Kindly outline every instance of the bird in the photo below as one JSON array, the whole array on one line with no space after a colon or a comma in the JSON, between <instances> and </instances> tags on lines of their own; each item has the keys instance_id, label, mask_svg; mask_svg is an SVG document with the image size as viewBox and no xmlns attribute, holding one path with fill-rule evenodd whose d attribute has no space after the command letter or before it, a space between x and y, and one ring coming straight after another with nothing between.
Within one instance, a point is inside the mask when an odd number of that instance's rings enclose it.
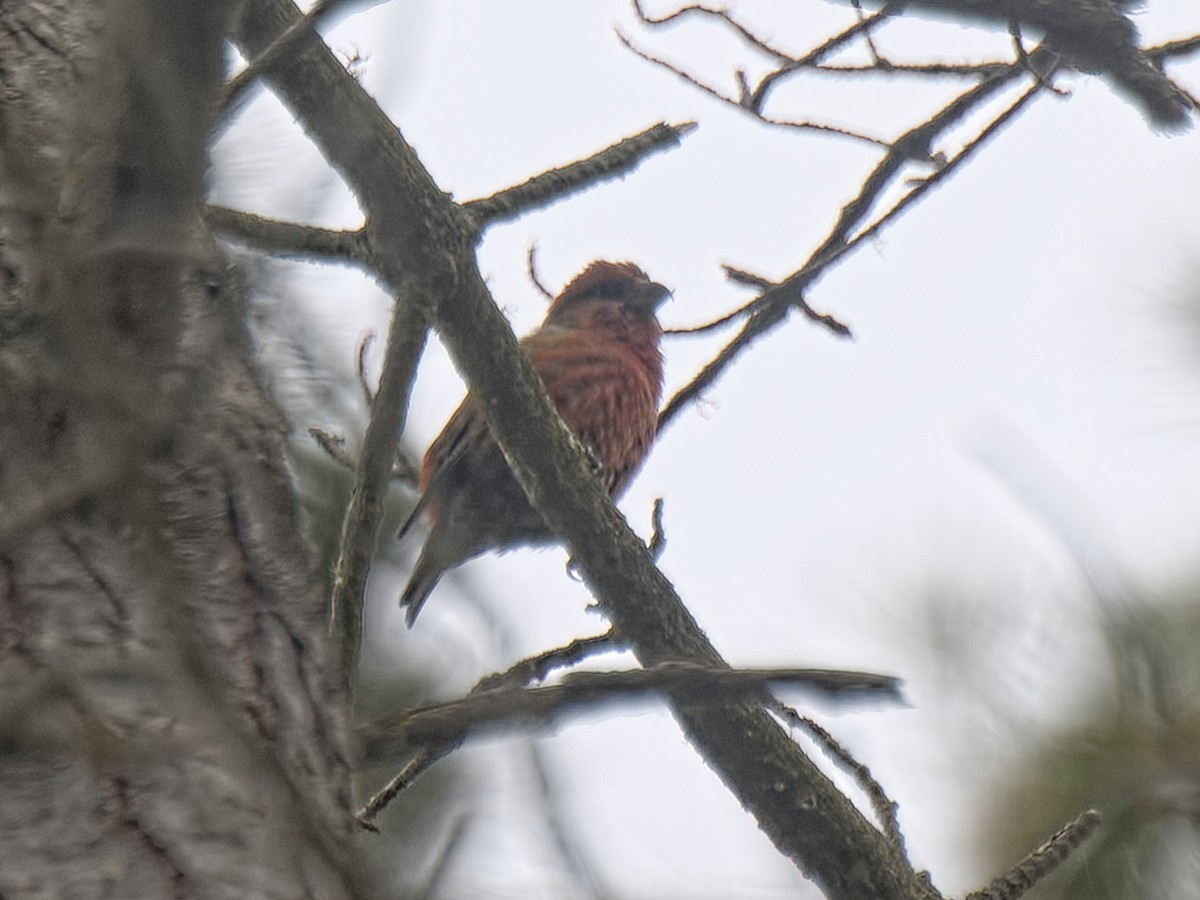
<instances>
[{"instance_id":1,"label":"bird","mask_svg":"<svg viewBox=\"0 0 1200 900\"><path fill-rule=\"evenodd\" d=\"M662 329L655 314L672 291L651 279L634 263L596 260L570 280L551 304L542 325L519 341L559 415L586 448L610 496L618 499L647 456L655 437L663 382ZM420 497L397 535L402 539L423 516L431 525L400 602L410 628L444 572L488 551L551 544L555 538L524 494L472 397L468 394L426 452L419 474Z\"/></svg>"}]
</instances>

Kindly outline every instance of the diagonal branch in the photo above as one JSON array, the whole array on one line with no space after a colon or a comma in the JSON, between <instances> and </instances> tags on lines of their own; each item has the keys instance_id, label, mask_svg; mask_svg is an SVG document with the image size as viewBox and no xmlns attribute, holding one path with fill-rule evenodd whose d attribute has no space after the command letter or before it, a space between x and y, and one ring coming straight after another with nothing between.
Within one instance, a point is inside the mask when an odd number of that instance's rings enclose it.
<instances>
[{"instance_id":1,"label":"diagonal branch","mask_svg":"<svg viewBox=\"0 0 1200 900\"><path fill-rule=\"evenodd\" d=\"M379 275L391 285L411 280L406 296L434 323L526 493L547 524L563 538L576 564L642 665L684 660L715 669L726 666L595 478L584 450L559 419L508 324L489 295L474 260L473 243L478 234L469 218L434 182L396 128L318 41L307 39L303 49L265 69L266 76L361 201L374 247L388 248L378 256ZM833 785L758 702L745 700L719 705L697 704L670 692L675 713L689 739L778 847L836 900L869 896L885 900L908 900L930 892L898 851ZM287 0L249 0L236 38L251 57L261 51L300 14Z\"/></svg>"},{"instance_id":2,"label":"diagonal branch","mask_svg":"<svg viewBox=\"0 0 1200 900\"><path fill-rule=\"evenodd\" d=\"M683 137L694 131L697 126L693 121L676 125L659 123L638 134L623 140L585 159L537 175L518 185L481 199L464 203L463 208L474 216L479 228L516 218L533 209L541 208L602 181L627 175L651 154L678 146Z\"/></svg>"},{"instance_id":3,"label":"diagonal branch","mask_svg":"<svg viewBox=\"0 0 1200 900\"><path fill-rule=\"evenodd\" d=\"M221 102L220 117L227 121L240 106L249 90L262 74L265 69L284 55L292 51L300 42L333 17L334 13L343 11L358 0L317 0L304 16L295 22L270 45L263 50L227 83Z\"/></svg>"},{"instance_id":4,"label":"diagonal branch","mask_svg":"<svg viewBox=\"0 0 1200 900\"><path fill-rule=\"evenodd\" d=\"M753 311L740 332L685 386L678 391L665 406L659 418L659 429L664 428L693 400L714 384L724 372L753 342L785 321L792 308L803 302L803 293L839 261L894 220L906 208L955 171L1039 92L1041 85L1036 83L990 123L965 147L931 176L919 182L888 211L868 226L863 225L878 199L902 170L912 147L915 155L928 154L932 140L1023 73L1021 66L1013 66L1005 72L981 83L958 97L927 121L902 135L866 179L857 196L844 206L837 220L826 237L802 267L783 281L767 288L761 296L749 306ZM1040 50L1030 55L1036 58Z\"/></svg>"},{"instance_id":5,"label":"diagonal branch","mask_svg":"<svg viewBox=\"0 0 1200 900\"><path fill-rule=\"evenodd\" d=\"M1051 837L1047 842L1028 855L1015 867L997 878L984 890L971 893L964 900L1017 900L1062 863L1074 851L1093 834L1101 821L1101 815L1095 810L1088 810Z\"/></svg>"}]
</instances>

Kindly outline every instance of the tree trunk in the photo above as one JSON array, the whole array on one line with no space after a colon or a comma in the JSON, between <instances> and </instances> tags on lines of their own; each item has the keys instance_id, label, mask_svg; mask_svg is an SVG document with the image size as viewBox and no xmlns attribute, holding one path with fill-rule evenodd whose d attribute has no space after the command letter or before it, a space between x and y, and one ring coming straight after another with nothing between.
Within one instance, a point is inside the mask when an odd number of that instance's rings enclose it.
<instances>
[{"instance_id":1,"label":"tree trunk","mask_svg":"<svg viewBox=\"0 0 1200 900\"><path fill-rule=\"evenodd\" d=\"M163 3L86 0L4 0L0 5L0 434L0 897L341 897L357 893L348 861L352 819L345 723L326 631L326 610L283 461L286 426L254 368L237 279L199 225L207 139L221 90L223 39L233 3L200 0Z\"/></svg>"}]
</instances>

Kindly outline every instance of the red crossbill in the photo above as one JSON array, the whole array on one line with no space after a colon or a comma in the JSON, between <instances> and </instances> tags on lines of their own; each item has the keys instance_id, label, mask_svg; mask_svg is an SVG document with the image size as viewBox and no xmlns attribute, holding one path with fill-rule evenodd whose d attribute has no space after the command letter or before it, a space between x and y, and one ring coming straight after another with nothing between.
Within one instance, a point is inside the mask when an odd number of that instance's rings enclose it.
<instances>
[{"instance_id":1,"label":"red crossbill","mask_svg":"<svg viewBox=\"0 0 1200 900\"><path fill-rule=\"evenodd\" d=\"M655 436L663 375L660 342L662 331L655 311L671 293L632 264L596 261L571 280L553 302L541 326L520 341L558 413L588 449L610 494L615 498L621 494L646 457ZM423 513L430 522L430 531L400 601L410 627L444 571L485 552L553 542L554 536L528 501L471 397L467 396L425 454L418 482L423 494L397 536L402 537Z\"/></svg>"}]
</instances>

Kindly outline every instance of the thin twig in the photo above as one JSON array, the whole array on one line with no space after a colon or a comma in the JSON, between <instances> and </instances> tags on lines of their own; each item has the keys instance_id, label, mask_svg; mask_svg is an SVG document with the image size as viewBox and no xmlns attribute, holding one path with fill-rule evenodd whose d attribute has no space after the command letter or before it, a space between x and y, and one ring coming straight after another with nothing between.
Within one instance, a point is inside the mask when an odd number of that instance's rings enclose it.
<instances>
[{"instance_id":1,"label":"thin twig","mask_svg":"<svg viewBox=\"0 0 1200 900\"><path fill-rule=\"evenodd\" d=\"M352 705L355 692L355 680L361 648L363 611L366 582L383 512L383 498L393 471L397 436L405 419L415 371L428 334L428 326L402 292L395 300L379 388L375 394L356 472L355 484L344 520L333 584L330 630L335 634L341 649L341 681L346 698Z\"/></svg>"},{"instance_id":2,"label":"thin twig","mask_svg":"<svg viewBox=\"0 0 1200 900\"><path fill-rule=\"evenodd\" d=\"M375 819L396 797L434 764L452 751L457 746L448 744L433 748L424 748L379 790L367 802L356 814L356 819L359 825L366 830L378 833L379 829L374 823Z\"/></svg>"},{"instance_id":3,"label":"thin twig","mask_svg":"<svg viewBox=\"0 0 1200 900\"><path fill-rule=\"evenodd\" d=\"M359 343L356 356L356 369L359 386L368 409L375 403L375 393L370 384L366 374L366 356L377 335L374 331L368 331L362 338Z\"/></svg>"},{"instance_id":4,"label":"thin twig","mask_svg":"<svg viewBox=\"0 0 1200 900\"><path fill-rule=\"evenodd\" d=\"M897 202L893 208L857 234L837 256L841 255L855 248L863 242L872 238L904 210L931 189L947 178L1004 126L1010 122L1020 110L1040 92L1041 84L1035 84L1018 97L1006 110L995 118L970 142L954 156L949 159L936 171L927 177L916 182L914 187Z\"/></svg>"},{"instance_id":5,"label":"thin twig","mask_svg":"<svg viewBox=\"0 0 1200 900\"><path fill-rule=\"evenodd\" d=\"M1171 41L1145 49L1146 55L1156 62L1161 63L1164 59L1183 57L1187 56L1200 50L1200 34L1188 38Z\"/></svg>"},{"instance_id":6,"label":"thin twig","mask_svg":"<svg viewBox=\"0 0 1200 900\"><path fill-rule=\"evenodd\" d=\"M792 56L777 49L736 20L727 9L713 8L698 4L692 4L657 17L652 16L646 13L639 0L633 0L633 7L638 20L643 24L651 27L675 23L679 19L692 16L716 18L725 23L747 42L750 46L771 56L780 64L788 64L795 61Z\"/></svg>"},{"instance_id":7,"label":"thin twig","mask_svg":"<svg viewBox=\"0 0 1200 900\"><path fill-rule=\"evenodd\" d=\"M877 64L883 63L883 58L879 51L869 30L863 32L863 42L867 49L873 62ZM852 6L855 12L857 21L862 24L866 17L860 0L851 0Z\"/></svg>"},{"instance_id":8,"label":"thin twig","mask_svg":"<svg viewBox=\"0 0 1200 900\"><path fill-rule=\"evenodd\" d=\"M356 471L358 464L345 449L346 443L344 436L311 425L308 430L321 449L336 463L351 472ZM398 448L396 460L389 477L390 481L411 485L415 485L418 480L418 471Z\"/></svg>"},{"instance_id":9,"label":"thin twig","mask_svg":"<svg viewBox=\"0 0 1200 900\"><path fill-rule=\"evenodd\" d=\"M703 334L718 330L747 315L752 311L758 298L718 318L696 326L664 329L664 334L671 335L691 336Z\"/></svg>"},{"instance_id":10,"label":"thin twig","mask_svg":"<svg viewBox=\"0 0 1200 900\"><path fill-rule=\"evenodd\" d=\"M693 4L659 17L651 17L644 11L639 0L633 0L634 11L640 23L651 27L664 25L688 15L708 16L720 20L752 47L774 59L779 67L763 77L755 88L751 89L745 82L744 72L738 71L740 85L738 99L730 98L713 89L701 84L681 68L638 48L618 30L618 38L632 51L646 60L666 68L704 91L760 117L769 93L780 79L799 70L815 67L819 62L860 34L869 35L870 30L892 14L895 3L888 3L879 13L866 17L860 15L855 24L832 36L817 47L798 57L785 53L735 19L729 11Z\"/></svg>"},{"instance_id":11,"label":"thin twig","mask_svg":"<svg viewBox=\"0 0 1200 900\"><path fill-rule=\"evenodd\" d=\"M226 238L246 245L258 251L286 258L310 260L326 260L363 266L370 265L370 253L363 229L349 230L330 230L267 218L244 212L217 206L208 206L205 216L214 231Z\"/></svg>"},{"instance_id":12,"label":"thin twig","mask_svg":"<svg viewBox=\"0 0 1200 900\"><path fill-rule=\"evenodd\" d=\"M1007 61L997 61L978 63L898 63L882 58L867 64L843 64L839 63L823 64L812 67L806 71L838 76L857 75L906 75L931 77L988 78L1012 68L1012 63Z\"/></svg>"},{"instance_id":13,"label":"thin twig","mask_svg":"<svg viewBox=\"0 0 1200 900\"><path fill-rule=\"evenodd\" d=\"M600 181L627 175L652 154L678 146L684 137L696 129L695 122L672 124L661 122L638 134L623 140L585 159L553 169L531 178L521 184L504 190L485 198L467 202L462 207L473 219L478 230L500 222L516 218L532 210L547 206Z\"/></svg>"},{"instance_id":14,"label":"thin twig","mask_svg":"<svg viewBox=\"0 0 1200 900\"><path fill-rule=\"evenodd\" d=\"M332 459L341 466L351 471L355 470L356 464L346 451L345 447L346 443L344 437L334 434L316 426L310 426L308 430L321 449Z\"/></svg>"},{"instance_id":15,"label":"thin twig","mask_svg":"<svg viewBox=\"0 0 1200 900\"><path fill-rule=\"evenodd\" d=\"M814 67L823 59L859 35L866 35L869 42L869 31L890 16L897 4L889 2L877 13L871 16L862 17L853 25L834 35L815 48L786 66L772 72L763 77L751 97L752 108L759 111L763 108L771 90L784 78L794 72Z\"/></svg>"},{"instance_id":16,"label":"thin twig","mask_svg":"<svg viewBox=\"0 0 1200 900\"><path fill-rule=\"evenodd\" d=\"M858 761L825 729L810 718L799 714L794 708L777 700L773 700L772 708L791 725L808 734L838 766L851 775L867 796L882 831L901 854L907 859L907 852L903 835L897 819L898 804L889 797L866 765Z\"/></svg>"},{"instance_id":17,"label":"thin twig","mask_svg":"<svg viewBox=\"0 0 1200 900\"><path fill-rule=\"evenodd\" d=\"M746 269L728 264L722 264L722 269L727 279L733 283L757 289L761 292L776 286L778 284L765 277Z\"/></svg>"},{"instance_id":18,"label":"thin twig","mask_svg":"<svg viewBox=\"0 0 1200 900\"><path fill-rule=\"evenodd\" d=\"M686 83L716 99L740 109L746 109L740 102L725 95L719 90L700 81L679 66L640 48L626 35L618 27L614 31L618 40L628 49L636 55L649 62L665 69L675 75Z\"/></svg>"},{"instance_id":19,"label":"thin twig","mask_svg":"<svg viewBox=\"0 0 1200 900\"><path fill-rule=\"evenodd\" d=\"M671 398L658 418L660 432L691 401L707 390L733 361L757 339L786 319L788 310L797 306L802 293L835 263L897 218L902 211L951 174L1038 93L1040 85L1036 83L985 128L955 156L929 177L919 182L888 211L852 237L852 233L869 213L877 199L901 170L909 152L906 148L911 145L926 151L935 135L950 127L1003 86L1023 73L1022 67L1014 66L1002 75L981 83L953 100L929 120L904 134L868 176L857 196L844 207L831 231L805 264L785 281L768 288L752 305L753 311L740 332L684 387Z\"/></svg>"},{"instance_id":20,"label":"thin twig","mask_svg":"<svg viewBox=\"0 0 1200 900\"><path fill-rule=\"evenodd\" d=\"M537 271L536 260L537 247L536 243L531 243L527 252L527 269L529 277L535 287L547 301L553 302L555 298L553 294L546 288L540 279Z\"/></svg>"},{"instance_id":21,"label":"thin twig","mask_svg":"<svg viewBox=\"0 0 1200 900\"><path fill-rule=\"evenodd\" d=\"M467 696L478 696L499 687L515 685L519 686L542 680L554 669L575 664L591 655L624 647L611 632L574 640L568 644L520 661L503 672L491 674L476 684ZM369 830L377 830L371 823L400 793L437 762L461 745L461 739L426 745L358 811L357 818L361 826ZM361 729L363 760L368 763L383 757L385 750L394 750L395 740L386 729L367 726Z\"/></svg>"},{"instance_id":22,"label":"thin twig","mask_svg":"<svg viewBox=\"0 0 1200 900\"><path fill-rule=\"evenodd\" d=\"M1008 0L1003 4L991 0L906 0L907 7L939 14L950 13L961 21L975 20L1002 26L1016 18L1024 27L1042 32L1044 45L1061 54L1063 66L1104 77L1157 128L1178 129L1189 125L1193 109L1190 102L1157 64L1137 43L1137 30L1128 15L1128 4L1082 0L1071 2L1048 3L1043 0Z\"/></svg>"},{"instance_id":23,"label":"thin twig","mask_svg":"<svg viewBox=\"0 0 1200 900\"><path fill-rule=\"evenodd\" d=\"M1026 857L1012 869L994 880L986 889L969 894L964 900L1017 900L1062 863L1093 833L1102 820L1097 810L1087 810L1053 836L1045 843Z\"/></svg>"},{"instance_id":24,"label":"thin twig","mask_svg":"<svg viewBox=\"0 0 1200 900\"><path fill-rule=\"evenodd\" d=\"M651 519L652 525L652 534L647 546L652 557L657 564L665 550L667 541L663 520L665 503L662 497L655 499L653 506Z\"/></svg>"},{"instance_id":25,"label":"thin twig","mask_svg":"<svg viewBox=\"0 0 1200 900\"><path fill-rule=\"evenodd\" d=\"M567 644L518 661L503 672L493 674L482 680L476 687L480 690L488 690L507 685L517 685L543 681L552 671L576 664L599 653L625 649L625 644L610 630L601 634L572 640Z\"/></svg>"},{"instance_id":26,"label":"thin twig","mask_svg":"<svg viewBox=\"0 0 1200 900\"><path fill-rule=\"evenodd\" d=\"M887 146L886 141L842 127L805 121L778 119L766 115L752 105L747 97L734 98L701 81L674 63L640 48L618 29L616 29L617 38L633 53L643 59L672 73L688 84L725 104L748 114L767 125L797 130L812 130L834 134L879 146Z\"/></svg>"},{"instance_id":27,"label":"thin twig","mask_svg":"<svg viewBox=\"0 0 1200 900\"><path fill-rule=\"evenodd\" d=\"M827 313L819 313L810 306L802 295L795 299L794 304L812 322L823 325L835 336L845 339L853 339L853 334L850 328L832 315Z\"/></svg>"}]
</instances>

